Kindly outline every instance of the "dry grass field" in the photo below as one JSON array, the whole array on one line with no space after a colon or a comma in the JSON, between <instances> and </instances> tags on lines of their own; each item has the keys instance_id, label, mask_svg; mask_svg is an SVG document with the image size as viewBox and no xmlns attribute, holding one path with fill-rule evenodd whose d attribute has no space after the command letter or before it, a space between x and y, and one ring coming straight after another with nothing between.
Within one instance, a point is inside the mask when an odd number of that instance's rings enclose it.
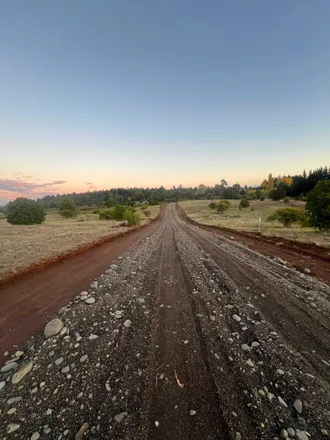
<instances>
[{"instance_id":1,"label":"dry grass field","mask_svg":"<svg viewBox=\"0 0 330 440\"><path fill-rule=\"evenodd\" d=\"M316 243L323 246L330 246L330 234L318 232L311 228L303 228L298 225L294 225L289 228L285 228L279 222L266 222L267 217L279 208L293 206L304 206L303 202L294 202L286 203L267 200L263 201L250 201L250 206L239 211L239 200L230 200L231 206L224 214L217 214L216 211L209 208L210 200L192 200L179 202L179 204L190 218L200 223L247 231L258 232L258 220L261 216L261 233L264 235L285 237L285 238L301 242L310 243Z\"/></svg>"},{"instance_id":2,"label":"dry grass field","mask_svg":"<svg viewBox=\"0 0 330 440\"><path fill-rule=\"evenodd\" d=\"M77 217L73 219L64 219L54 210L48 210L46 221L41 225L31 225L27 226L15 225L11 225L4 219L0 219L0 277L9 272L17 270L35 263L40 260L50 258L70 250L75 249L84 244L92 242L102 237L126 231L129 228L120 226L120 222L116 221L100 220L97 214L91 212L83 212ZM144 225L157 216L160 206L150 206L149 208L151 215L148 220L142 212L141 215L141 224Z\"/></svg>"}]
</instances>

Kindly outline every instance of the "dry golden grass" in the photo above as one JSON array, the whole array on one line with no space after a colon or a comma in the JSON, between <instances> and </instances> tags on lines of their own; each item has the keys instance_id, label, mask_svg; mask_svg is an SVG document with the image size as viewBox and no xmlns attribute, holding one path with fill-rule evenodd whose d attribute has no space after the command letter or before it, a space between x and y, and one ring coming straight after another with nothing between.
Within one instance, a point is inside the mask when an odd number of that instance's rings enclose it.
<instances>
[{"instance_id":1,"label":"dry golden grass","mask_svg":"<svg viewBox=\"0 0 330 440\"><path fill-rule=\"evenodd\" d=\"M190 201L184 201L179 203L189 217L198 222L201 223L246 231L258 232L258 220L261 216L261 231L263 235L282 237L296 241L308 243L317 243L320 245L330 247L330 234L318 232L311 228L303 228L298 225L294 225L289 228L285 228L279 222L266 222L267 217L277 209L292 206L304 206L303 202L291 202L287 204L282 202L274 202L269 200L261 201L250 201L250 207L239 210L239 200L230 200L231 206L223 215L215 213L217 212L209 208L210 200L194 200Z\"/></svg>"},{"instance_id":2,"label":"dry golden grass","mask_svg":"<svg viewBox=\"0 0 330 440\"><path fill-rule=\"evenodd\" d=\"M46 221L41 225L30 225L26 226L16 225L11 225L4 219L0 219L0 277L6 273L15 269L20 269L35 263L40 260L50 258L70 250L75 249L84 244L92 242L102 237L122 232L130 228L119 226L121 222L115 221L99 220L98 215L91 212L82 213L76 219L63 219L57 212L50 210L47 214ZM142 212L141 215L141 224L144 225L157 216L160 206L151 206L149 208L151 215L148 220Z\"/></svg>"}]
</instances>

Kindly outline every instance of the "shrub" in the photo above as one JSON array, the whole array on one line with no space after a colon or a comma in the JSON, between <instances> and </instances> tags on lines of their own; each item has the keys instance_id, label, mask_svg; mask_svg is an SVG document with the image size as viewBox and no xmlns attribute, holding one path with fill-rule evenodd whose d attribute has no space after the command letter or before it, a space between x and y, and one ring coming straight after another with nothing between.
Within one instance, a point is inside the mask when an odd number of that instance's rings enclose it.
<instances>
[{"instance_id":1,"label":"shrub","mask_svg":"<svg viewBox=\"0 0 330 440\"><path fill-rule=\"evenodd\" d=\"M144 210L143 208L143 212L146 217L149 218L151 214L150 210L149 210L145 208Z\"/></svg>"},{"instance_id":2,"label":"shrub","mask_svg":"<svg viewBox=\"0 0 330 440\"><path fill-rule=\"evenodd\" d=\"M255 210L253 205L252 207L251 205L251 211L254 211Z\"/></svg>"},{"instance_id":3,"label":"shrub","mask_svg":"<svg viewBox=\"0 0 330 440\"><path fill-rule=\"evenodd\" d=\"M100 210L101 209L94 209L93 212L93 214L99 214Z\"/></svg>"},{"instance_id":4,"label":"shrub","mask_svg":"<svg viewBox=\"0 0 330 440\"><path fill-rule=\"evenodd\" d=\"M117 204L113 209L113 219L116 220L120 221L124 219L124 215L126 208L124 205L121 205Z\"/></svg>"},{"instance_id":5,"label":"shrub","mask_svg":"<svg viewBox=\"0 0 330 440\"><path fill-rule=\"evenodd\" d=\"M260 201L264 201L265 200L265 196L263 195L260 196Z\"/></svg>"},{"instance_id":6,"label":"shrub","mask_svg":"<svg viewBox=\"0 0 330 440\"><path fill-rule=\"evenodd\" d=\"M286 196L283 200L284 203L289 203L289 198L287 197Z\"/></svg>"},{"instance_id":7,"label":"shrub","mask_svg":"<svg viewBox=\"0 0 330 440\"><path fill-rule=\"evenodd\" d=\"M216 203L215 202L211 202L209 205L210 210L211 209L215 209L216 207Z\"/></svg>"},{"instance_id":8,"label":"shrub","mask_svg":"<svg viewBox=\"0 0 330 440\"><path fill-rule=\"evenodd\" d=\"M59 212L62 217L67 218L72 218L77 216L78 214L78 210L76 204L74 200L69 198L65 198L61 200L59 207Z\"/></svg>"},{"instance_id":9,"label":"shrub","mask_svg":"<svg viewBox=\"0 0 330 440\"><path fill-rule=\"evenodd\" d=\"M25 225L40 224L44 221L46 216L45 211L38 203L32 200L25 198L19 198L14 201L8 204L7 213L7 221L12 224L17 225Z\"/></svg>"},{"instance_id":10,"label":"shrub","mask_svg":"<svg viewBox=\"0 0 330 440\"><path fill-rule=\"evenodd\" d=\"M241 208L245 208L249 207L250 204L248 199L245 197L243 197L240 201L239 206L243 207Z\"/></svg>"},{"instance_id":11,"label":"shrub","mask_svg":"<svg viewBox=\"0 0 330 440\"><path fill-rule=\"evenodd\" d=\"M275 221L275 220L279 222L284 226L286 227L290 227L293 223L298 223L298 222L302 224L305 221L306 217L306 213L304 209L300 208L280 208L267 218L267 221Z\"/></svg>"},{"instance_id":12,"label":"shrub","mask_svg":"<svg viewBox=\"0 0 330 440\"><path fill-rule=\"evenodd\" d=\"M99 213L99 219L102 220L109 220L113 219L113 212L114 208L105 208L107 209L100 210Z\"/></svg>"},{"instance_id":13,"label":"shrub","mask_svg":"<svg viewBox=\"0 0 330 440\"><path fill-rule=\"evenodd\" d=\"M124 213L123 219L127 222L128 226L139 226L141 221L140 215L133 209L130 207L126 209Z\"/></svg>"},{"instance_id":14,"label":"shrub","mask_svg":"<svg viewBox=\"0 0 330 440\"><path fill-rule=\"evenodd\" d=\"M220 200L216 205L216 209L218 214L219 213L223 214L231 205L229 201L227 200Z\"/></svg>"},{"instance_id":15,"label":"shrub","mask_svg":"<svg viewBox=\"0 0 330 440\"><path fill-rule=\"evenodd\" d=\"M306 209L308 213L310 218L310 222L312 226L318 229L328 231L330 230L330 183L329 179L324 181L320 181L316 184L314 188L308 196L308 200L306 205Z\"/></svg>"}]
</instances>

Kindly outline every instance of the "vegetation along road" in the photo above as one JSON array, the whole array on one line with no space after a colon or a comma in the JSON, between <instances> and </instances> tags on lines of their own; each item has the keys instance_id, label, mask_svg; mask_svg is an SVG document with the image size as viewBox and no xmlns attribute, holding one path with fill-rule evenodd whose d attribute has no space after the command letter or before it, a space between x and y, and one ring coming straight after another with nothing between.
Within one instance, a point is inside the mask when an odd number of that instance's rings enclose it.
<instances>
[{"instance_id":1,"label":"vegetation along road","mask_svg":"<svg viewBox=\"0 0 330 440\"><path fill-rule=\"evenodd\" d=\"M0 438L7 439L167 439L246 440L292 438L305 440L327 438L330 432L330 287L320 281L264 256L231 239L187 222L176 204L170 204L138 245L127 252L106 270L100 277L58 312L57 319L45 327L45 333L30 339L26 347L2 368L0 378ZM49 283L45 296L58 287ZM62 279L53 277L53 283L60 283Z\"/></svg>"}]
</instances>

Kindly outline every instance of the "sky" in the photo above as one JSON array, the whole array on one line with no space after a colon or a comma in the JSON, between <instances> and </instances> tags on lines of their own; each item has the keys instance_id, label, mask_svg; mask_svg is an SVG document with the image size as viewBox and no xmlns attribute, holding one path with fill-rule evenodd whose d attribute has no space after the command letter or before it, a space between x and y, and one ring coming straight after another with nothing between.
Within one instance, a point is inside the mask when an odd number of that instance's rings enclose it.
<instances>
[{"instance_id":1,"label":"sky","mask_svg":"<svg viewBox=\"0 0 330 440\"><path fill-rule=\"evenodd\" d=\"M295 174L330 163L330 0L324 0L198 0L69 0L46 1L42 0L2 0L0 18L0 204L21 196L34 198L52 194L131 186L214 185L224 178L230 183L257 185L270 173L277 175Z\"/></svg>"}]
</instances>

